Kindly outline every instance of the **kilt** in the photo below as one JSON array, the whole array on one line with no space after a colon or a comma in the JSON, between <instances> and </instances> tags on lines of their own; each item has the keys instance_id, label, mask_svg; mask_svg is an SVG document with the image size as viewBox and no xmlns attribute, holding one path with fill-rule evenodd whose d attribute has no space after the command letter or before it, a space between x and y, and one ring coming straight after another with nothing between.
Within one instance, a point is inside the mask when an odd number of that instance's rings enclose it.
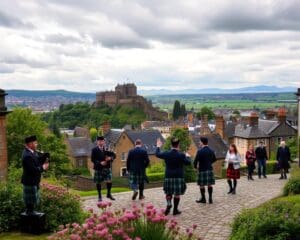
<instances>
[{"instance_id":1,"label":"kilt","mask_svg":"<svg viewBox=\"0 0 300 240\"><path fill-rule=\"evenodd\" d=\"M280 160L278 161L278 165L279 171L281 169L285 169L286 170L290 168L290 165L288 161L284 160Z\"/></svg>"},{"instance_id":2,"label":"kilt","mask_svg":"<svg viewBox=\"0 0 300 240\"><path fill-rule=\"evenodd\" d=\"M145 174L134 173L130 173L129 176L129 182L131 189L136 190L138 186L138 185L142 184L146 181Z\"/></svg>"},{"instance_id":3,"label":"kilt","mask_svg":"<svg viewBox=\"0 0 300 240\"><path fill-rule=\"evenodd\" d=\"M197 181L198 185L203 186L213 185L215 184L215 180L213 171L211 170L207 171L200 171L198 174L198 179Z\"/></svg>"},{"instance_id":4,"label":"kilt","mask_svg":"<svg viewBox=\"0 0 300 240\"><path fill-rule=\"evenodd\" d=\"M30 204L37 205L39 201L39 187L36 185L31 186L29 185L23 185L23 200L25 204Z\"/></svg>"},{"instance_id":5,"label":"kilt","mask_svg":"<svg viewBox=\"0 0 300 240\"><path fill-rule=\"evenodd\" d=\"M112 174L111 169L106 169L108 168L100 170L95 170L94 175L94 182L98 184L103 182L104 181L111 181L112 179Z\"/></svg>"},{"instance_id":6,"label":"kilt","mask_svg":"<svg viewBox=\"0 0 300 240\"><path fill-rule=\"evenodd\" d=\"M182 195L185 193L186 189L186 184L184 178L165 178L164 181L163 189L166 195Z\"/></svg>"},{"instance_id":7,"label":"kilt","mask_svg":"<svg viewBox=\"0 0 300 240\"><path fill-rule=\"evenodd\" d=\"M229 164L227 170L226 174L227 178L234 179L240 179L240 169L234 169L233 164Z\"/></svg>"}]
</instances>

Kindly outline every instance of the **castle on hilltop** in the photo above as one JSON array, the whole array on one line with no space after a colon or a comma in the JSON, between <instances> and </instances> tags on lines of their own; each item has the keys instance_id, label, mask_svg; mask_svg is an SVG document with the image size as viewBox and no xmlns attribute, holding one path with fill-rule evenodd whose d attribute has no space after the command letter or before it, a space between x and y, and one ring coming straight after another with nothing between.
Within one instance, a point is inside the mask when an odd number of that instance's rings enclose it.
<instances>
[{"instance_id":1,"label":"castle on hilltop","mask_svg":"<svg viewBox=\"0 0 300 240\"><path fill-rule=\"evenodd\" d=\"M144 97L137 94L137 88L135 84L130 83L126 84L119 84L115 87L115 91L111 91L97 92L96 95L96 106L101 106L99 105L106 104L112 107L117 105L134 107L138 108L143 109L146 114L148 119L153 120L162 120L167 118L167 113L160 111L152 106L151 102L147 101Z\"/></svg>"}]
</instances>

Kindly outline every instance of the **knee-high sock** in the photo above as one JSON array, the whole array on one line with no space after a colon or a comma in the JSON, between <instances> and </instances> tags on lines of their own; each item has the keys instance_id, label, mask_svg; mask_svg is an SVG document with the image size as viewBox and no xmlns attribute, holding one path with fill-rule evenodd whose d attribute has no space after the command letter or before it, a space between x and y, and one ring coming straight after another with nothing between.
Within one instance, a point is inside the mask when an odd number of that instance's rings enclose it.
<instances>
[{"instance_id":1,"label":"knee-high sock","mask_svg":"<svg viewBox=\"0 0 300 240\"><path fill-rule=\"evenodd\" d=\"M201 200L206 201L205 192L205 187L201 188L200 187L201 199Z\"/></svg>"},{"instance_id":2,"label":"knee-high sock","mask_svg":"<svg viewBox=\"0 0 300 240\"><path fill-rule=\"evenodd\" d=\"M174 197L174 211L178 210L178 206L180 201L180 197Z\"/></svg>"},{"instance_id":3,"label":"knee-high sock","mask_svg":"<svg viewBox=\"0 0 300 240\"><path fill-rule=\"evenodd\" d=\"M211 186L208 187L209 199L212 199L213 187Z\"/></svg>"},{"instance_id":4,"label":"knee-high sock","mask_svg":"<svg viewBox=\"0 0 300 240\"><path fill-rule=\"evenodd\" d=\"M112 194L111 193L112 184L113 183L109 182L105 185L107 185L107 194L108 196Z\"/></svg>"},{"instance_id":5,"label":"knee-high sock","mask_svg":"<svg viewBox=\"0 0 300 240\"><path fill-rule=\"evenodd\" d=\"M98 198L101 199L102 198L101 191L101 184L96 184L97 189L98 193Z\"/></svg>"},{"instance_id":6,"label":"knee-high sock","mask_svg":"<svg viewBox=\"0 0 300 240\"><path fill-rule=\"evenodd\" d=\"M234 189L236 189L237 184L237 180L235 178L233 182L234 182Z\"/></svg>"},{"instance_id":7,"label":"knee-high sock","mask_svg":"<svg viewBox=\"0 0 300 240\"><path fill-rule=\"evenodd\" d=\"M232 188L232 183L231 179L228 179L227 181L230 188L230 191L232 191L233 187Z\"/></svg>"},{"instance_id":8,"label":"knee-high sock","mask_svg":"<svg viewBox=\"0 0 300 240\"><path fill-rule=\"evenodd\" d=\"M142 196L143 196L144 187L144 183L141 183L139 186L139 195Z\"/></svg>"}]
</instances>

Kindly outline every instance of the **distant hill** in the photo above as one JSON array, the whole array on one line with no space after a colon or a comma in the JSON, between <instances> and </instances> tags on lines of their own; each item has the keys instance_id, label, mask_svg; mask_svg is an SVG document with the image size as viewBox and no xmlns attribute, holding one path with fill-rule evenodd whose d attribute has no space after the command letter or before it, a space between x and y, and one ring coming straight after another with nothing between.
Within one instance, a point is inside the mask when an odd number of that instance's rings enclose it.
<instances>
[{"instance_id":1,"label":"distant hill","mask_svg":"<svg viewBox=\"0 0 300 240\"><path fill-rule=\"evenodd\" d=\"M94 99L96 98L95 93L88 93L74 92L63 90L6 90L6 92L10 95L8 96L21 97L53 97L57 96L69 98L77 98Z\"/></svg>"},{"instance_id":2,"label":"distant hill","mask_svg":"<svg viewBox=\"0 0 300 240\"><path fill-rule=\"evenodd\" d=\"M231 89L210 88L204 89L193 89L171 90L164 89L156 90L143 90L139 91L139 94L144 95L168 95L189 94L222 94L243 93L270 93L291 92L296 92L296 88L290 87L282 87L282 88L275 86L269 86L262 85L258 86L250 87Z\"/></svg>"}]
</instances>

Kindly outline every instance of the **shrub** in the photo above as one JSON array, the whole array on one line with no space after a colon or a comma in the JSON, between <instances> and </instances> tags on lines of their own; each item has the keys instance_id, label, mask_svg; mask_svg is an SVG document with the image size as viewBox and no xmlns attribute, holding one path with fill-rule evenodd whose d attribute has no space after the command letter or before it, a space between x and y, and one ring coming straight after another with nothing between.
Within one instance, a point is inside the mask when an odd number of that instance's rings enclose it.
<instances>
[{"instance_id":1,"label":"shrub","mask_svg":"<svg viewBox=\"0 0 300 240\"><path fill-rule=\"evenodd\" d=\"M46 215L46 228L51 231L56 230L58 226L62 224L66 224L72 222L82 222L85 216L85 215L81 207L79 196L70 193L64 188L60 186L53 185L46 183L41 183L41 199L39 207L41 211L43 211Z\"/></svg>"},{"instance_id":2,"label":"shrub","mask_svg":"<svg viewBox=\"0 0 300 240\"><path fill-rule=\"evenodd\" d=\"M163 173L165 170L165 165L163 161L161 162L159 162L152 165L146 169L147 174L158 173Z\"/></svg>"},{"instance_id":3,"label":"shrub","mask_svg":"<svg viewBox=\"0 0 300 240\"><path fill-rule=\"evenodd\" d=\"M291 172L291 176L287 183L285 185L283 191L283 195L287 196L288 195L300 194L300 168L296 167L297 168L293 168Z\"/></svg>"},{"instance_id":4,"label":"shrub","mask_svg":"<svg viewBox=\"0 0 300 240\"><path fill-rule=\"evenodd\" d=\"M283 198L274 200L263 205L255 209L245 210L238 216L236 217L232 226L232 233L230 237L231 240L262 240L266 239L273 240L290 240L297 239L300 235L300 196L296 196L293 198Z\"/></svg>"},{"instance_id":5,"label":"shrub","mask_svg":"<svg viewBox=\"0 0 300 240\"><path fill-rule=\"evenodd\" d=\"M163 181L164 179L164 174L165 176L164 172L160 172L156 173L151 173L147 175L148 179L150 183L152 182L156 182Z\"/></svg>"},{"instance_id":6,"label":"shrub","mask_svg":"<svg viewBox=\"0 0 300 240\"><path fill-rule=\"evenodd\" d=\"M149 240L157 239L164 240L171 240L196 239L194 232L197 226L195 225L190 229L186 229L185 233L181 233L178 224L175 219L169 220L163 215L163 210L159 211L150 204L145 207L140 208L134 205L130 210L123 209L123 211L117 211L113 212L108 209L112 202L101 202L97 205L101 210L100 215L92 214L92 216L86 219L84 224L80 225L76 223L66 225L61 227L61 230L49 237L49 240L79 239L83 240L87 239L92 240L111 239L122 240L120 239Z\"/></svg>"},{"instance_id":7,"label":"shrub","mask_svg":"<svg viewBox=\"0 0 300 240\"><path fill-rule=\"evenodd\" d=\"M184 168L184 176L185 182L195 182L197 178L197 172L194 168L193 164L189 165L185 165Z\"/></svg>"},{"instance_id":8,"label":"shrub","mask_svg":"<svg viewBox=\"0 0 300 240\"><path fill-rule=\"evenodd\" d=\"M0 232L9 231L17 228L19 224L20 218L20 213L24 210L24 206L22 198L22 192L21 187L20 185L16 185L8 182L9 183L4 183L0 184L0 203L1 201L0 208Z\"/></svg>"}]
</instances>

